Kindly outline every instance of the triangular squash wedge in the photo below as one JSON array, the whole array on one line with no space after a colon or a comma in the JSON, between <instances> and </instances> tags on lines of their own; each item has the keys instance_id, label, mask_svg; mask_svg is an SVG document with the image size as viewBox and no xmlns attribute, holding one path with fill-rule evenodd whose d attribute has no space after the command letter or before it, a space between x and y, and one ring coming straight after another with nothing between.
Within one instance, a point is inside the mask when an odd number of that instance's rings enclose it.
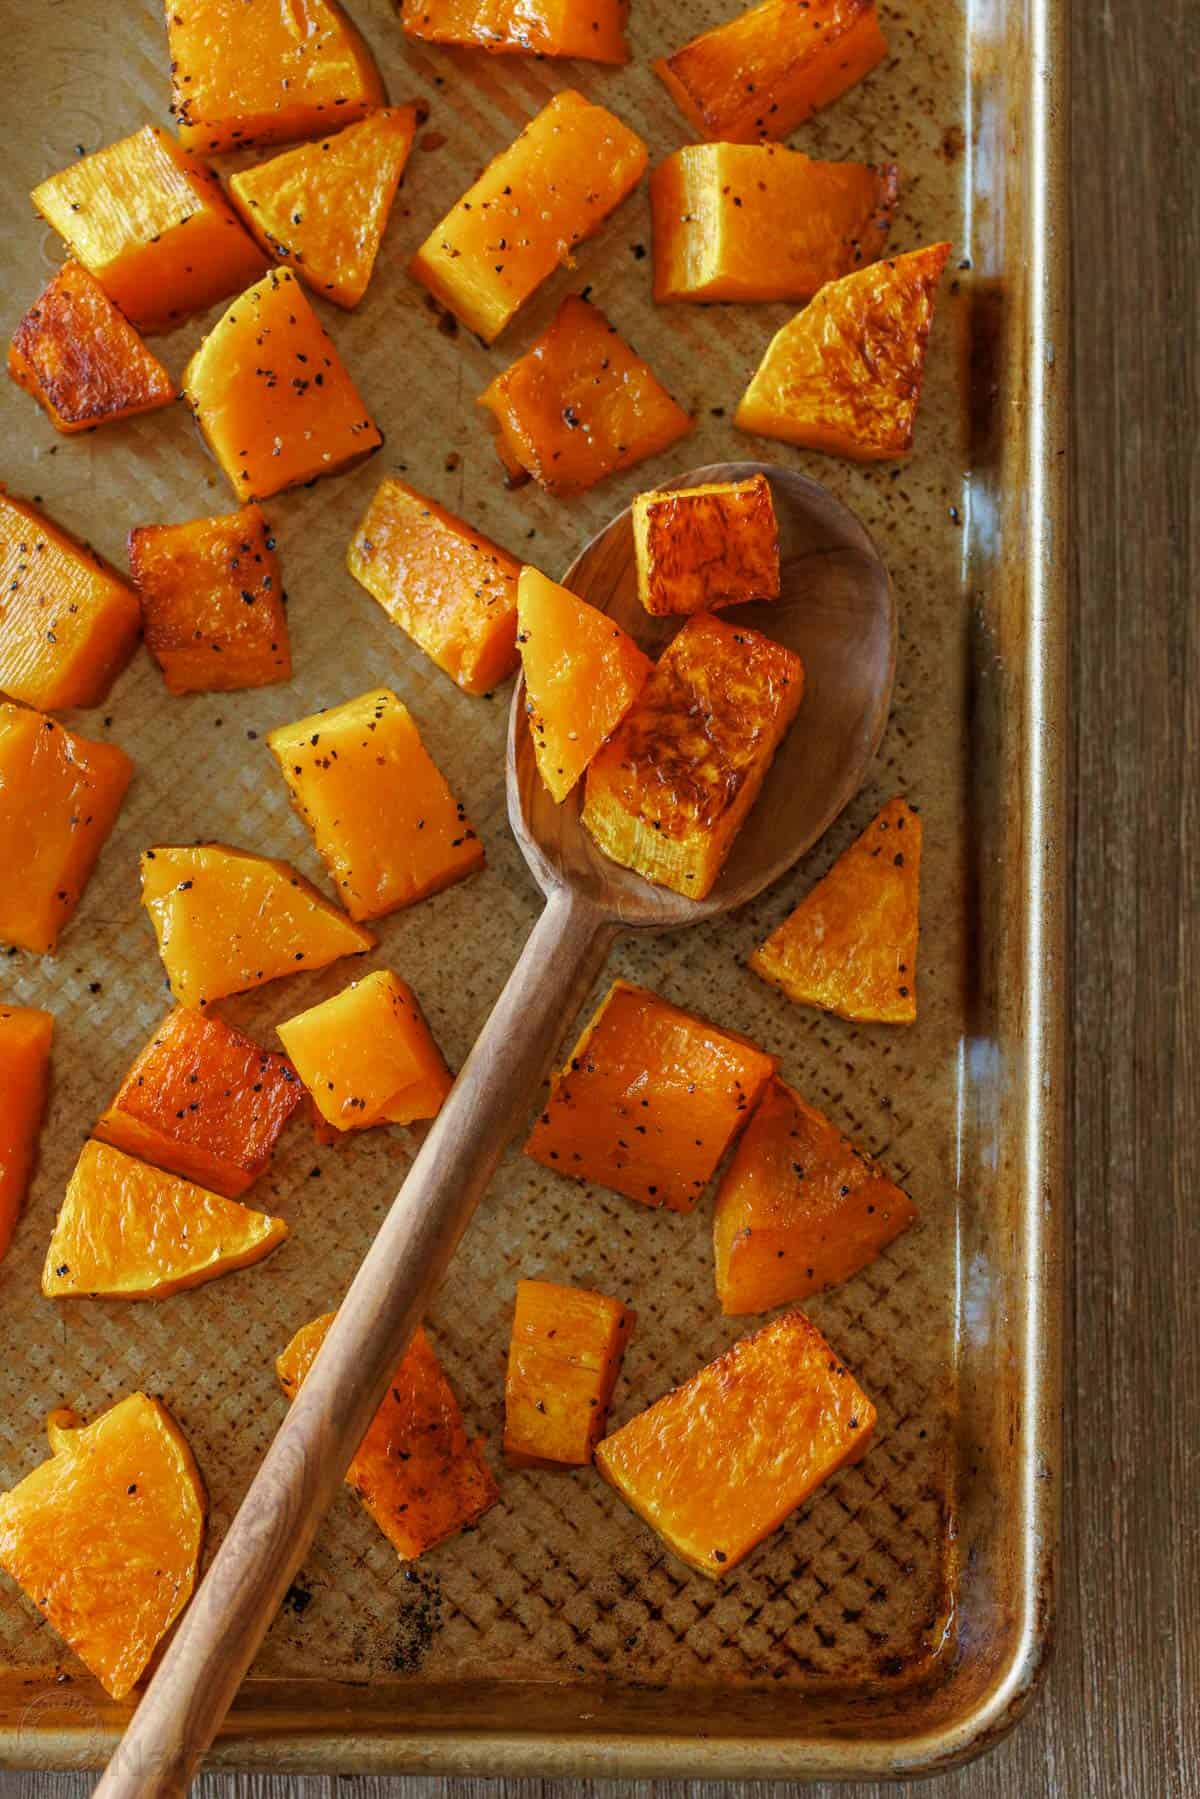
<instances>
[{"instance_id":1,"label":"triangular squash wedge","mask_svg":"<svg viewBox=\"0 0 1200 1799\"><path fill-rule=\"evenodd\" d=\"M750 960L750 967L796 1002L815 1006L854 1021L908 1023L916 1019L916 967L919 924L919 887L922 833L920 816L902 798L893 799Z\"/></svg>"},{"instance_id":2,"label":"triangular squash wedge","mask_svg":"<svg viewBox=\"0 0 1200 1799\"><path fill-rule=\"evenodd\" d=\"M49 1298L92 1296L132 1299L156 1299L192 1287L262 1259L289 1235L286 1224L142 1162L106 1144L90 1140L79 1157L54 1228L42 1276L42 1292Z\"/></svg>"},{"instance_id":3,"label":"triangular squash wedge","mask_svg":"<svg viewBox=\"0 0 1200 1799\"><path fill-rule=\"evenodd\" d=\"M374 935L345 916L289 864L217 843L156 848L144 852L141 865L143 903L150 915L174 996L181 1005L203 1008L217 998L254 988L282 976L321 968L342 956L360 953L374 946Z\"/></svg>"},{"instance_id":4,"label":"triangular squash wedge","mask_svg":"<svg viewBox=\"0 0 1200 1799\"><path fill-rule=\"evenodd\" d=\"M416 105L380 109L321 142L298 146L268 161L237 172L230 180L230 195L251 231L275 260L288 264L317 294L346 308L357 306L367 288L397 188L409 154L418 121Z\"/></svg>"},{"instance_id":5,"label":"triangular squash wedge","mask_svg":"<svg viewBox=\"0 0 1200 1799\"><path fill-rule=\"evenodd\" d=\"M518 593L518 640L524 669L527 714L539 772L557 803L563 801L599 748L630 707L654 665L627 634L607 616L528 565L521 572Z\"/></svg>"},{"instance_id":6,"label":"triangular squash wedge","mask_svg":"<svg viewBox=\"0 0 1200 1799\"><path fill-rule=\"evenodd\" d=\"M71 435L164 406L177 396L173 380L90 272L79 263L67 261L16 326L6 361L11 378L40 402L57 430Z\"/></svg>"},{"instance_id":7,"label":"triangular squash wedge","mask_svg":"<svg viewBox=\"0 0 1200 1799\"><path fill-rule=\"evenodd\" d=\"M951 248L943 242L871 265L823 286L808 305L775 335L737 410L735 424L744 431L778 438L809 449L869 461L901 457L911 449L938 284Z\"/></svg>"}]
</instances>

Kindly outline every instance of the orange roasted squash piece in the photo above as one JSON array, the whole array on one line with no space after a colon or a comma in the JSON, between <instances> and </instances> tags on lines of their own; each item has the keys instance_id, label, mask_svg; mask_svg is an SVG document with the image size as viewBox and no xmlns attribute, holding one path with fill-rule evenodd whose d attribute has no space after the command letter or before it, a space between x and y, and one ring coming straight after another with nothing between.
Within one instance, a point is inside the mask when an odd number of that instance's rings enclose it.
<instances>
[{"instance_id":1,"label":"orange roasted squash piece","mask_svg":"<svg viewBox=\"0 0 1200 1799\"><path fill-rule=\"evenodd\" d=\"M70 732L40 713L0 701L0 941L39 953L52 953L61 932L73 916L120 809L133 769L129 758L115 745L93 741Z\"/></svg>"},{"instance_id":2,"label":"orange roasted squash piece","mask_svg":"<svg viewBox=\"0 0 1200 1799\"><path fill-rule=\"evenodd\" d=\"M730 20L698 36L669 57L655 61L653 68L699 137L735 143L784 138L816 111L832 103L869 73L887 53L873 0L763 0Z\"/></svg>"},{"instance_id":3,"label":"orange roasted squash piece","mask_svg":"<svg viewBox=\"0 0 1200 1799\"><path fill-rule=\"evenodd\" d=\"M625 32L629 0L523 0L401 0L401 22L407 36L436 43L478 48L494 53L525 52L540 56L560 56L611 64L625 64L630 58Z\"/></svg>"},{"instance_id":4,"label":"orange roasted squash piece","mask_svg":"<svg viewBox=\"0 0 1200 1799\"><path fill-rule=\"evenodd\" d=\"M28 502L16 498L0 488L0 691L25 704L47 710L100 705L135 651L142 627L135 592L97 552L86 546Z\"/></svg>"},{"instance_id":5,"label":"orange roasted squash piece","mask_svg":"<svg viewBox=\"0 0 1200 1799\"><path fill-rule=\"evenodd\" d=\"M288 264L308 286L324 298L348 309L357 305L366 291L418 122L416 104L379 110L319 143L302 145L232 175L229 195L251 231L275 261Z\"/></svg>"},{"instance_id":6,"label":"orange roasted squash piece","mask_svg":"<svg viewBox=\"0 0 1200 1799\"><path fill-rule=\"evenodd\" d=\"M869 1448L876 1419L875 1408L830 1345L800 1311L775 1320L740 1342L598 1445L594 1457L600 1473L682 1561L715 1579L726 1574L838 1469L861 1459Z\"/></svg>"},{"instance_id":7,"label":"orange roasted squash piece","mask_svg":"<svg viewBox=\"0 0 1200 1799\"><path fill-rule=\"evenodd\" d=\"M814 1006L857 1022L912 1023L917 1015L916 981L922 827L920 816L901 798L890 800L864 832L750 959L750 967L797 1003Z\"/></svg>"},{"instance_id":8,"label":"orange roasted squash piece","mask_svg":"<svg viewBox=\"0 0 1200 1799\"><path fill-rule=\"evenodd\" d=\"M103 1142L227 1198L238 1198L268 1167L279 1136L302 1095L302 1086L286 1059L263 1048L213 1014L180 1006L165 1018L133 1064L114 1099L96 1125L94 1135Z\"/></svg>"},{"instance_id":9,"label":"orange roasted squash piece","mask_svg":"<svg viewBox=\"0 0 1200 1799\"><path fill-rule=\"evenodd\" d=\"M594 1291L525 1278L518 1283L506 1378L504 1452L509 1465L551 1467L588 1465L606 1424L608 1408L635 1317L621 1302Z\"/></svg>"},{"instance_id":10,"label":"orange roasted squash piece","mask_svg":"<svg viewBox=\"0 0 1200 1799\"><path fill-rule=\"evenodd\" d=\"M144 852L141 862L142 899L153 924L173 996L182 1006L204 1008L215 1000L297 972L313 972L345 955L358 954L374 946L373 934L346 917L289 864L214 842L187 846L159 846Z\"/></svg>"},{"instance_id":11,"label":"orange roasted squash piece","mask_svg":"<svg viewBox=\"0 0 1200 1799\"><path fill-rule=\"evenodd\" d=\"M52 1412L46 1422L52 1455L0 1498L0 1565L22 1588L47 1621L115 1700L123 1698L141 1677L157 1645L185 1607L195 1586L207 1509L202 1481L183 1433L160 1401L134 1392L85 1426L68 1410Z\"/></svg>"},{"instance_id":12,"label":"orange roasted squash piece","mask_svg":"<svg viewBox=\"0 0 1200 1799\"><path fill-rule=\"evenodd\" d=\"M938 285L951 246L942 243L877 263L823 287L809 305L776 334L737 409L734 422L741 430L777 438L807 448L866 462L901 457L911 450Z\"/></svg>"},{"instance_id":13,"label":"orange roasted squash piece","mask_svg":"<svg viewBox=\"0 0 1200 1799\"><path fill-rule=\"evenodd\" d=\"M741 1038L675 1006L654 993L618 979L578 1041L567 1063L552 1079L547 1103L525 1146L526 1153L555 1172L602 1185L649 1206L690 1213L736 1133L746 1123L778 1061Z\"/></svg>"},{"instance_id":14,"label":"orange roasted squash piece","mask_svg":"<svg viewBox=\"0 0 1200 1799\"><path fill-rule=\"evenodd\" d=\"M174 400L177 391L170 376L88 270L76 262L66 262L16 327L7 355L8 375L40 403L57 430L69 435L158 408Z\"/></svg>"},{"instance_id":15,"label":"orange roasted squash piece","mask_svg":"<svg viewBox=\"0 0 1200 1799\"><path fill-rule=\"evenodd\" d=\"M631 512L640 599L647 612L659 615L688 614L748 601L777 599L781 590L778 530L770 483L761 473L743 481L707 484L679 490L636 495Z\"/></svg>"},{"instance_id":16,"label":"orange roasted squash piece","mask_svg":"<svg viewBox=\"0 0 1200 1799\"><path fill-rule=\"evenodd\" d=\"M859 1272L918 1217L915 1205L872 1158L857 1149L831 1122L777 1078L770 1085L738 1143L718 1189L713 1230L716 1286L723 1313L730 1315L761 1312L840 1284Z\"/></svg>"},{"instance_id":17,"label":"orange roasted squash piece","mask_svg":"<svg viewBox=\"0 0 1200 1799\"><path fill-rule=\"evenodd\" d=\"M289 788L295 808L307 824L347 912L356 920L375 918L429 896L483 868L484 848L446 781L424 747L410 712L391 690L381 688L268 733L267 740Z\"/></svg>"},{"instance_id":18,"label":"orange roasted squash piece","mask_svg":"<svg viewBox=\"0 0 1200 1799\"><path fill-rule=\"evenodd\" d=\"M133 135L77 161L33 189L32 202L131 323L141 332L161 332L246 286L263 272L264 256L235 215L211 171L158 126L147 125Z\"/></svg>"},{"instance_id":19,"label":"orange roasted squash piece","mask_svg":"<svg viewBox=\"0 0 1200 1799\"><path fill-rule=\"evenodd\" d=\"M279 1037L324 1121L339 1131L388 1123L404 1124L435 1117L453 1082L412 989L389 970L376 971L277 1027Z\"/></svg>"},{"instance_id":20,"label":"orange roasted squash piece","mask_svg":"<svg viewBox=\"0 0 1200 1799\"><path fill-rule=\"evenodd\" d=\"M130 569L141 603L146 643L173 694L261 687L290 678L292 670L288 624L275 541L260 509L253 504L231 514L173 525L137 527L129 533Z\"/></svg>"},{"instance_id":21,"label":"orange roasted squash piece","mask_svg":"<svg viewBox=\"0 0 1200 1799\"><path fill-rule=\"evenodd\" d=\"M166 0L166 19L173 86L172 108L183 143L207 153L317 136L387 103L384 85L371 52L337 0Z\"/></svg>"},{"instance_id":22,"label":"orange roasted squash piece","mask_svg":"<svg viewBox=\"0 0 1200 1799\"><path fill-rule=\"evenodd\" d=\"M516 667L518 561L452 512L391 476L380 484L351 542L347 559L349 570L389 617L467 693L485 694L508 678Z\"/></svg>"},{"instance_id":23,"label":"orange roasted squash piece","mask_svg":"<svg viewBox=\"0 0 1200 1799\"><path fill-rule=\"evenodd\" d=\"M498 455L516 482L532 477L554 496L582 493L601 480L666 449L692 428L693 419L674 401L649 368L596 307L579 296L567 296L550 326L528 352L493 379L479 399L496 421Z\"/></svg>"},{"instance_id":24,"label":"orange roasted squash piece","mask_svg":"<svg viewBox=\"0 0 1200 1799\"><path fill-rule=\"evenodd\" d=\"M426 240L409 264L411 274L487 344L493 342L532 293L561 264L570 264L576 245L591 235L640 180L648 159L645 143L609 111L569 89L556 95L505 151L501 152Z\"/></svg>"},{"instance_id":25,"label":"orange roasted squash piece","mask_svg":"<svg viewBox=\"0 0 1200 1799\"><path fill-rule=\"evenodd\" d=\"M135 1300L163 1298L259 1261L289 1236L287 1224L138 1160L104 1143L91 1141L82 1150L55 1223L42 1274L41 1290L47 1298L91 1296Z\"/></svg>"},{"instance_id":26,"label":"orange roasted squash piece","mask_svg":"<svg viewBox=\"0 0 1200 1799\"><path fill-rule=\"evenodd\" d=\"M519 641L524 670L526 713L540 776L556 801L565 799L604 740L613 731L645 683L653 665L615 621L528 565L521 572L519 590Z\"/></svg>"},{"instance_id":27,"label":"orange roasted squash piece","mask_svg":"<svg viewBox=\"0 0 1200 1799\"><path fill-rule=\"evenodd\" d=\"M823 162L776 144L707 143L686 146L665 159L653 172L650 183L653 233L654 297L658 302L807 300L823 285L881 256L898 198L899 174L894 163L877 167L849 161Z\"/></svg>"},{"instance_id":28,"label":"orange roasted squash piece","mask_svg":"<svg viewBox=\"0 0 1200 1799\"><path fill-rule=\"evenodd\" d=\"M334 346L290 270L273 271L240 296L214 325L186 367L183 393L212 451L240 501L259 499L321 476L339 473L368 457L384 441Z\"/></svg>"},{"instance_id":29,"label":"orange roasted squash piece","mask_svg":"<svg viewBox=\"0 0 1200 1799\"><path fill-rule=\"evenodd\" d=\"M462 1412L424 1329L418 1328L347 1472L346 1481L402 1560L410 1560L473 1524L495 1504L500 1494L482 1451L480 1439L469 1436ZM335 1317L331 1312L303 1326L277 1360L276 1367L284 1391L291 1399L298 1391Z\"/></svg>"},{"instance_id":30,"label":"orange roasted squash piece","mask_svg":"<svg viewBox=\"0 0 1200 1799\"><path fill-rule=\"evenodd\" d=\"M0 1261L7 1252L24 1200L33 1166L49 1088L50 1054L54 1023L53 1015L40 1009L8 1006L0 1002Z\"/></svg>"},{"instance_id":31,"label":"orange roasted squash piece","mask_svg":"<svg viewBox=\"0 0 1200 1799\"><path fill-rule=\"evenodd\" d=\"M692 616L665 650L631 710L588 768L582 819L599 848L614 861L691 898L704 898L714 885L735 838L758 795L777 748L791 724L803 696L804 670L798 655L759 633L703 613Z\"/></svg>"}]
</instances>

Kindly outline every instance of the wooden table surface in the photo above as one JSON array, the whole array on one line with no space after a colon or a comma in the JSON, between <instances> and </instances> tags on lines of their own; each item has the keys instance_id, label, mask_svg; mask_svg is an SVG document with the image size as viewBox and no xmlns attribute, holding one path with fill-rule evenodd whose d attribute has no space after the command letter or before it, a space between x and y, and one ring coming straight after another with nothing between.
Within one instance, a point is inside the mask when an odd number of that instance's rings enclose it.
<instances>
[{"instance_id":1,"label":"wooden table surface","mask_svg":"<svg viewBox=\"0 0 1200 1799\"><path fill-rule=\"evenodd\" d=\"M1196 540L1200 220L1192 169L1199 142L1197 92L1200 10L1194 0L1076 0L1073 50L1075 391L1074 904L1075 982L1074 1184L1075 1266L1067 1355L1066 1535L1056 1658L1037 1706L1013 1735L982 1761L922 1789L942 1799L1197 1799L1200 1783L1200 1273L1195 1253L1200 1195L1200 883L1192 856L1200 857L1200 659L1197 654ZM339 1799L467 1799L476 1787L494 1799L586 1799L593 1783L573 1782L543 1794L544 1783L365 1779L338 1782ZM202 1782L203 1799L332 1799L333 1781L239 1778ZM0 1799L81 1799L91 1785L86 1775L0 1775ZM684 1783L654 1783L656 1799L683 1799ZM734 1799L694 1783L687 1799Z\"/></svg>"}]
</instances>

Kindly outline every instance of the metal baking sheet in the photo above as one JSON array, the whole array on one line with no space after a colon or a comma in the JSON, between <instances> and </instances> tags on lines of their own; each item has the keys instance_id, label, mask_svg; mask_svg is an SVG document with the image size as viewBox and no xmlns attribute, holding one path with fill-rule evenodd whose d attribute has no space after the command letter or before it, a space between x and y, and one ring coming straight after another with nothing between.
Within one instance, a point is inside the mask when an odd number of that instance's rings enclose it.
<instances>
[{"instance_id":1,"label":"metal baking sheet","mask_svg":"<svg viewBox=\"0 0 1200 1799\"><path fill-rule=\"evenodd\" d=\"M881 8L890 54L879 71L791 140L812 154L898 160L904 179L892 247L954 240L912 460L861 469L740 437L729 422L747 376L789 307L653 307L645 184L491 349L441 331L404 261L480 167L558 87L574 84L645 134L655 160L687 139L649 61L730 10L723 0L635 0L628 70L408 46L388 0L351 0L396 100L420 94L430 107L366 302L329 326L387 435L385 451L355 473L270 502L290 600L296 678L260 692L172 699L143 652L103 707L69 722L122 743L138 766L123 816L57 958L0 960L0 994L56 1012L54 1094L29 1209L0 1273L0 1480L9 1485L44 1455L43 1415L64 1401L90 1415L138 1384L163 1396L187 1431L211 1491L211 1554L283 1410L271 1360L299 1323L336 1302L413 1155L405 1132L373 1133L333 1151L296 1125L254 1200L288 1217L294 1238L265 1265L156 1305L43 1301L37 1279L50 1225L80 1143L167 1003L135 872L142 846L208 835L285 857L324 878L261 739L270 727L385 682L402 694L487 843L487 873L383 923L378 958L414 983L448 1056L460 1062L517 954L539 902L504 823L505 692L470 700L432 668L345 573L344 546L379 478L396 470L553 575L634 491L683 467L761 453L812 472L855 508L886 553L899 599L901 642L893 715L866 789L790 878L737 916L675 936L625 938L608 967L743 1030L782 1055L784 1074L883 1160L921 1206L921 1223L860 1277L808 1307L880 1407L877 1443L718 1588L687 1572L594 1475L502 1471L498 1450L511 1293L520 1273L589 1284L632 1300L640 1316L613 1413L623 1421L744 1331L715 1309L708 1204L682 1219L562 1182L510 1151L429 1320L471 1422L486 1434L504 1498L475 1531L404 1568L349 1494L336 1506L252 1672L213 1759L224 1766L540 1773L832 1776L922 1772L954 1762L1004 1731L1032 1691L1050 1644L1058 1508L1064 639L1063 23L1055 0L892 0ZM34 10L1 0L6 141L0 197L0 300L8 330L62 254L25 197L38 178L167 112L167 48L155 0L67 0ZM586 287L698 419L675 452L567 504L505 486L474 396L544 325L565 292ZM794 1007L745 970L747 955L893 792L920 804L926 825L919 1021L912 1029L861 1028ZM60 439L29 400L0 382L0 477L122 563L128 527L228 509L233 501L181 407L74 440ZM0 1757L13 1764L102 1761L123 1719L5 1578L0 1584ZM345 965L229 1002L227 1016L270 1043L274 1024L344 982ZM177 373L204 327L196 321L159 343Z\"/></svg>"}]
</instances>

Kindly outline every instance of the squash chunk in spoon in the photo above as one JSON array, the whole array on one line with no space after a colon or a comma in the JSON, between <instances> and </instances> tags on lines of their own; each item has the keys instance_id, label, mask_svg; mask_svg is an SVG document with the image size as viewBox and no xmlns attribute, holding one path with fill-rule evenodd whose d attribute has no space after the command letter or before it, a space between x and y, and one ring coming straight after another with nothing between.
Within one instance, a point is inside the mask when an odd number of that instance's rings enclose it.
<instances>
[{"instance_id":1,"label":"squash chunk in spoon","mask_svg":"<svg viewBox=\"0 0 1200 1799\"><path fill-rule=\"evenodd\" d=\"M692 488L635 495L632 518L640 600L647 612L658 615L689 614L748 601L777 599L780 589L778 531L770 485L762 474L744 481L708 484Z\"/></svg>"}]
</instances>

